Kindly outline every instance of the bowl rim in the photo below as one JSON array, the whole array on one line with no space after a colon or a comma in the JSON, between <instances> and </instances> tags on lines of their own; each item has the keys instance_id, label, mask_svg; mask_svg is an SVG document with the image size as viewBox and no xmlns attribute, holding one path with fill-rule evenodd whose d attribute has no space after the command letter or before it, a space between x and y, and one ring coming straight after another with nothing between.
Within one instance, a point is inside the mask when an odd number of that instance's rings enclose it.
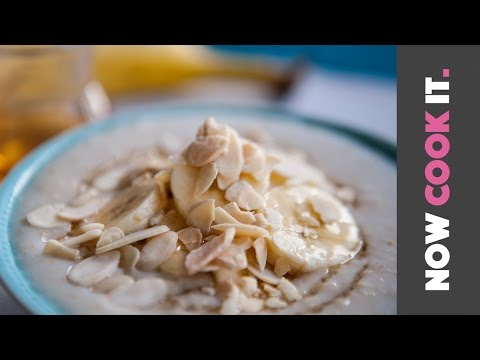
<instances>
[{"instance_id":1,"label":"bowl rim","mask_svg":"<svg viewBox=\"0 0 480 360\"><path fill-rule=\"evenodd\" d=\"M19 201L20 196L39 172L68 149L82 141L110 130L127 126L140 118L144 121L163 121L158 117L170 113L177 115L210 110L211 113L232 111L236 114L258 116L277 121L299 123L346 137L362 146L366 147L381 155L396 166L396 146L391 143L376 136L342 125L323 119L298 114L279 107L265 106L250 106L218 104L152 104L136 106L131 109L120 111L112 114L100 122L88 124L79 128L72 129L49 140L33 151L13 168L0 186L0 252L2 256L0 260L0 283L8 294L23 308L30 314L66 314L63 309L34 286L33 282L28 279L28 274L18 262L11 235L14 224L12 218Z\"/></svg>"}]
</instances>

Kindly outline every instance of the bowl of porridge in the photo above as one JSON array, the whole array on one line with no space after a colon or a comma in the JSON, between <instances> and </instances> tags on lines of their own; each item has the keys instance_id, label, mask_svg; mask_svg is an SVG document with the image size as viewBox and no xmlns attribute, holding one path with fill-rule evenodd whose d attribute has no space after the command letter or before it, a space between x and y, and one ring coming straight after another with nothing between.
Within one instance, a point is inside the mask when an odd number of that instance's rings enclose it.
<instances>
[{"instance_id":1,"label":"bowl of porridge","mask_svg":"<svg viewBox=\"0 0 480 360\"><path fill-rule=\"evenodd\" d=\"M114 115L111 119L66 133L41 147L15 168L0 189L0 276L7 289L32 314L396 314L396 165L393 147L369 136L323 122L278 110L223 106L152 106Z\"/></svg>"}]
</instances>

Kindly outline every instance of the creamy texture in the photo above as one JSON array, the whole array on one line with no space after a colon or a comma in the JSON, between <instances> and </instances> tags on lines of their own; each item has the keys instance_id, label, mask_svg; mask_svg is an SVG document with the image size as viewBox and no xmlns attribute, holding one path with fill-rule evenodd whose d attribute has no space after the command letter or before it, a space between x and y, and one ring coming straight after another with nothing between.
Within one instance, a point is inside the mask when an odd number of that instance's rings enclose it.
<instances>
[{"instance_id":1,"label":"creamy texture","mask_svg":"<svg viewBox=\"0 0 480 360\"><path fill-rule=\"evenodd\" d=\"M396 167L373 152L337 135L293 124L248 122L241 118L242 122L232 122L232 126L238 129L261 125L278 143L303 149L308 153L310 162L322 169L328 176L355 189L359 198L359 207L351 210L362 231L367 247L352 260L336 269L325 271L320 270L300 275L293 282L305 294L303 299L277 312L284 313L396 313ZM74 147L43 171L26 196L22 207L19 211L18 222L22 223L26 213L44 204L69 201L85 175L100 163L107 161L114 155L120 157L135 149L144 148L158 144L158 133L182 134L187 139L193 137L191 133L185 134L185 129L195 129L198 124L197 120L184 122L171 122L141 123L131 127L118 129L104 135L100 135ZM68 312L81 313L136 312L113 305L104 295L92 293L89 289L74 287L65 280L65 274L71 262L42 255L41 231L21 224L18 231L18 244L23 260L31 270L32 278ZM191 306L217 306L211 296L199 292L187 295L179 295L190 313L197 311ZM163 303L152 312L183 312L186 310ZM131 133L137 134L137 141L131 141ZM199 277L199 281L204 281L207 287L209 279Z\"/></svg>"}]
</instances>

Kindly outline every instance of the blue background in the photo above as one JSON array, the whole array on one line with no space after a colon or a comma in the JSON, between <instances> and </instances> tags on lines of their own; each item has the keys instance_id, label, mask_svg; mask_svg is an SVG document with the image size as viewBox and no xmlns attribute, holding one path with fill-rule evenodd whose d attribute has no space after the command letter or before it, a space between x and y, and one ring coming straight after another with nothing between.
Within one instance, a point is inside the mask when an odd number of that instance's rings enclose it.
<instances>
[{"instance_id":1,"label":"blue background","mask_svg":"<svg viewBox=\"0 0 480 360\"><path fill-rule=\"evenodd\" d=\"M304 57L325 68L337 70L392 78L396 78L396 46L392 45L217 45L214 47L231 52L261 54L269 55L279 57L286 59L292 59L298 57Z\"/></svg>"}]
</instances>

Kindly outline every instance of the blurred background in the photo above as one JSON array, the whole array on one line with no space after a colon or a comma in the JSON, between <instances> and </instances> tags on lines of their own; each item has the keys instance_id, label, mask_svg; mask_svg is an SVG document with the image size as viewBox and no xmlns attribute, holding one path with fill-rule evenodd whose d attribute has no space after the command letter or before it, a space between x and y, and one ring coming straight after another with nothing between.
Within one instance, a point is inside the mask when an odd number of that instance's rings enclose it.
<instances>
[{"instance_id":1,"label":"blurred background","mask_svg":"<svg viewBox=\"0 0 480 360\"><path fill-rule=\"evenodd\" d=\"M173 46L71 46L67 45L15 46L0 46L0 181L19 160L38 145L61 132L89 122L102 121L111 113L155 103L162 104L175 103L194 104L198 103L231 104L250 106L274 106L361 130L396 144L396 48L392 46L313 46L302 45L282 46L261 45ZM22 309L7 296L0 287L0 314L25 313Z\"/></svg>"},{"instance_id":2,"label":"blurred background","mask_svg":"<svg viewBox=\"0 0 480 360\"><path fill-rule=\"evenodd\" d=\"M186 46L181 45L125 46L22 45L14 46L0 46L0 179L20 159L39 144L60 132L91 121L101 121L112 112L154 103L222 103L262 106L277 106L303 114L359 129L394 143L396 142L396 50L395 46L247 45Z\"/></svg>"}]
</instances>

